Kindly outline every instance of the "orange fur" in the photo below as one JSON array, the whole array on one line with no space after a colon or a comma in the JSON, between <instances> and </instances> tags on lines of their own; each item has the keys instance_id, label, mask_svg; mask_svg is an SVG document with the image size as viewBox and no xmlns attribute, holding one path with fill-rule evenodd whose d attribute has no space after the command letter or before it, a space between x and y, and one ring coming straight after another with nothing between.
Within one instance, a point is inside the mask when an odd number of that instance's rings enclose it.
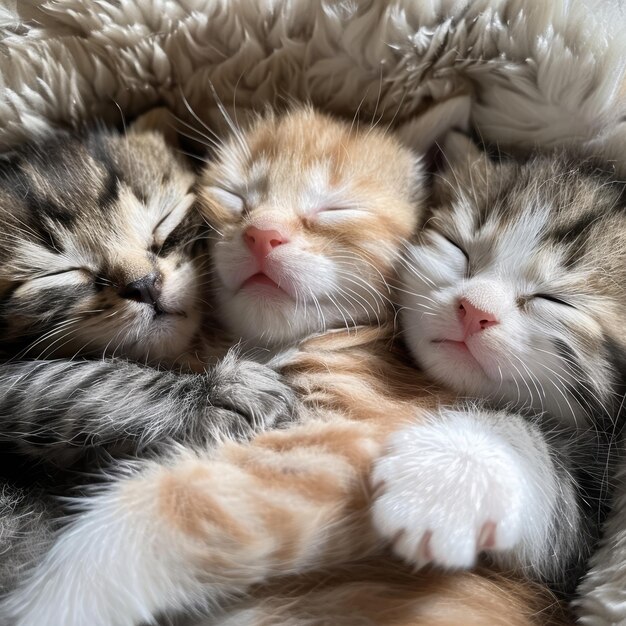
<instances>
[{"instance_id":1,"label":"orange fur","mask_svg":"<svg viewBox=\"0 0 626 626\"><path fill-rule=\"evenodd\" d=\"M253 626L294 626L356 624L376 624L386 626L448 626L489 624L507 626L565 625L567 621L557 600L541 585L484 569L477 572L444 573L430 569L413 574L387 555L369 523L368 513L373 490L368 481L370 465L382 450L388 432L453 398L428 385L397 349L390 350L391 328L384 328L357 333L334 333L310 340L283 373L302 394L311 418L289 429L261 434L250 444L228 443L210 459L187 460L166 470L160 478L160 508L167 521L188 537L183 543L191 561L209 568L211 576L232 577L233 564L237 563L237 582L252 584L279 577L273 584L255 589L242 608L252 611L234 623ZM293 573L336 566L330 573L289 577ZM343 565L365 557L371 559L365 564ZM205 471L207 480L196 481L192 477ZM172 490L182 492L174 499Z\"/></svg>"},{"instance_id":2,"label":"orange fur","mask_svg":"<svg viewBox=\"0 0 626 626\"><path fill-rule=\"evenodd\" d=\"M391 560L355 564L332 571L295 577L255 589L246 603L238 611L247 610L246 614L235 611L230 615L233 624L238 623L242 626L417 626L563 626L573 623L557 599L542 586L504 574L483 569L474 573L464 572L446 574L433 570L418 574L411 573L399 563Z\"/></svg>"},{"instance_id":3,"label":"orange fur","mask_svg":"<svg viewBox=\"0 0 626 626\"><path fill-rule=\"evenodd\" d=\"M277 580L254 624L279 624L264 606L284 614L283 624L307 624L296 612L309 613L309 624L358 622L394 625L505 624L532 626L532 613L553 601L528 583L491 574L423 572L412 575L390 559L380 534L375 531L369 512L378 487L370 482L372 464L385 452L389 433L427 417L456 398L428 382L394 343L393 310L387 297L396 262L423 209L418 157L379 129L358 129L306 109L259 121L245 137L235 137L203 174L200 195L207 219L218 234L213 249L222 323L250 339L283 345L308 337L298 347L277 356L284 376L302 398L301 421L284 429L260 434L248 443L231 442L198 452L183 448L171 459L147 460L86 501L84 510L67 533L62 533L50 556L24 589L18 610L48 616L53 598L58 614L72 617L72 623L134 623L168 609L188 608L195 602L220 600ZM251 250L246 229L276 234L280 242L261 258ZM83 574L94 560L110 575L99 585ZM321 569L343 568L320 579L285 579ZM345 276L361 289L353 300L346 296L341 308L331 297L348 295ZM247 290L246 283L262 272L269 281L259 285ZM298 602L298 610L289 618L289 597ZM371 558L369 567L345 565ZM303 315L309 285L313 301Z\"/></svg>"}]
</instances>

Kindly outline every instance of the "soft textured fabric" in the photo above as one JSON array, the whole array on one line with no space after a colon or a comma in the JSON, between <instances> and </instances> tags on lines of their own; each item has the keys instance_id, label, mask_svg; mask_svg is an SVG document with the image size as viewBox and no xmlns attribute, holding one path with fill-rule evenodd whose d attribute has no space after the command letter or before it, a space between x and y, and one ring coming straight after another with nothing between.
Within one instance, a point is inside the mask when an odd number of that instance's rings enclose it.
<instances>
[{"instance_id":1,"label":"soft textured fabric","mask_svg":"<svg viewBox=\"0 0 626 626\"><path fill-rule=\"evenodd\" d=\"M476 96L471 119L484 139L519 148L577 142L615 159L626 139L626 88L624 78L626 10L621 0L353 0L179 0L4 0L0 13L0 148L46 132L52 125L67 125L98 117L114 122L161 102L170 105L183 119L192 120L184 99L202 119L210 121L216 110L211 84L225 104L240 107L260 106L288 98L309 99L324 109L352 115L359 106L363 115L380 115L385 121L406 119L432 102L462 91Z\"/></svg>"}]
</instances>

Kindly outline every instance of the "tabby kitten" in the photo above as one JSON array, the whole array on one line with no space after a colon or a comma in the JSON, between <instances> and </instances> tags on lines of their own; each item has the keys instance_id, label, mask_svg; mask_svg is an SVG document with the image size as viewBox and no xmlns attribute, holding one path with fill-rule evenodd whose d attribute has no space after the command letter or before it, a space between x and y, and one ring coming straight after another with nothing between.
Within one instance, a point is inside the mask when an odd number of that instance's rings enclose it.
<instances>
[{"instance_id":1,"label":"tabby kitten","mask_svg":"<svg viewBox=\"0 0 626 626\"><path fill-rule=\"evenodd\" d=\"M451 164L437 185L439 197L435 208L425 216L416 244L409 250L401 279L401 318L407 343L419 365L434 379L465 396L484 400L488 408L518 408L527 420L487 408L471 412L447 411L430 424L415 424L393 435L387 456L379 462L374 479L386 485L374 508L377 522L387 538L400 537L394 544L398 553L414 563L464 567L472 565L483 549L506 566L536 564L551 579L568 574L574 583L593 546L597 525L603 518L614 459L611 448L624 422L619 412L626 382L626 197L624 184L598 168L560 155L534 158L523 164L490 162L463 135L453 134L445 152ZM555 446L572 459L569 467L558 459ZM567 507L557 505L566 493ZM555 555L570 555L564 561Z\"/></svg>"},{"instance_id":2,"label":"tabby kitten","mask_svg":"<svg viewBox=\"0 0 626 626\"><path fill-rule=\"evenodd\" d=\"M203 305L200 295L204 272L199 260L203 221L194 206L195 176L156 133L139 131L140 124L125 137L102 130L78 138L62 132L45 143L20 149L0 166L0 339L3 361L0 365L0 401L3 487L0 514L0 551L12 555L1 562L0 588L11 587L37 536L47 534L49 503L38 475L48 476L51 469L25 471L34 464L19 460L29 456L65 468L95 448L111 453L138 453L170 440L205 445L232 436L249 436L253 429L291 415L292 394L272 369L231 355L214 367L200 373L183 373L177 360L197 342Z\"/></svg>"},{"instance_id":3,"label":"tabby kitten","mask_svg":"<svg viewBox=\"0 0 626 626\"><path fill-rule=\"evenodd\" d=\"M368 483L373 461L382 454L388 434L419 418L434 417L441 402L452 404L455 398L437 390L390 347L394 329L387 288L397 262L419 219L424 203L419 157L378 128L356 128L304 108L283 116L268 116L226 142L200 178L204 215L217 233L211 247L222 321L234 333L274 347L308 336L299 347L275 357L286 377L304 400L303 423L259 435L249 444L230 442L208 452L181 451L163 459L140 464L80 504L82 516L59 538L42 564L4 606L16 624L32 624L45 619L66 625L129 625L153 619L162 612L201 607L275 576L330 566L381 552L383 542L369 515L373 495ZM571 507L572 494L564 491L558 506ZM425 574L415 584L427 584Z\"/></svg>"}]
</instances>

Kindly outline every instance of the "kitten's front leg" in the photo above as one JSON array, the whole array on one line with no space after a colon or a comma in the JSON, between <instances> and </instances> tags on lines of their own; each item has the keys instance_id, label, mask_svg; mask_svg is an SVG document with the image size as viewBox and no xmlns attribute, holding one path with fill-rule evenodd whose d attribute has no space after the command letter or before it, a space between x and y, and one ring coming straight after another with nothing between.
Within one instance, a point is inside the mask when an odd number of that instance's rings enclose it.
<instances>
[{"instance_id":1,"label":"kitten's front leg","mask_svg":"<svg viewBox=\"0 0 626 626\"><path fill-rule=\"evenodd\" d=\"M472 567L481 552L486 551L506 566L529 568L532 574L553 579L578 548L577 539L581 524L574 479L561 464L568 463L565 449L557 461L554 457L559 441L547 442L538 426L515 414L475 409L443 409L428 423L409 426L391 436L387 452L377 463L373 473L374 485L378 487L373 507L374 523L381 534L393 543L395 551L403 558L419 566L431 563L450 568Z\"/></svg>"},{"instance_id":2,"label":"kitten's front leg","mask_svg":"<svg viewBox=\"0 0 626 626\"><path fill-rule=\"evenodd\" d=\"M71 626L132 626L145 622L152 623L160 613L188 609L196 605L205 607L275 576L301 572L354 559L380 548L381 542L370 526L368 516L370 500L366 485L372 461L380 452L381 433L373 424L344 421L311 420L294 428L264 433L248 444L229 442L214 451L197 455L185 450L161 462L144 462L80 503L80 514L57 538L49 553L22 585L0 604L0 623L21 626L44 624Z\"/></svg>"},{"instance_id":3,"label":"kitten's front leg","mask_svg":"<svg viewBox=\"0 0 626 626\"><path fill-rule=\"evenodd\" d=\"M295 393L283 380L276 368L238 357L235 351L231 351L207 372L210 389L209 399L212 405L242 416L246 423L252 426L255 430L278 426L285 423L291 423L298 418L298 405Z\"/></svg>"},{"instance_id":4,"label":"kitten's front leg","mask_svg":"<svg viewBox=\"0 0 626 626\"><path fill-rule=\"evenodd\" d=\"M193 445L212 445L227 438L248 438L257 430L295 419L297 408L295 394L272 368L239 357L232 352L214 366L200 373L165 371L119 359L87 360L19 361L0 364L0 413L3 417L0 433L0 441L12 443L20 454L45 460L61 466L69 465L90 449L97 448L136 454L171 440Z\"/></svg>"}]
</instances>

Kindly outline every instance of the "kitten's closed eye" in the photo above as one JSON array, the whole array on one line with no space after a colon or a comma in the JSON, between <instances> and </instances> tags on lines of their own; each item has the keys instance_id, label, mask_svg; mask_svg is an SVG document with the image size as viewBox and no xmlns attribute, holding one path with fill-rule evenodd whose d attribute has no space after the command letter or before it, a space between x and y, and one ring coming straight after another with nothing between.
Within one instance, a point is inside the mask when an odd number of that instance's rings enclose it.
<instances>
[{"instance_id":1,"label":"kitten's closed eye","mask_svg":"<svg viewBox=\"0 0 626 626\"><path fill-rule=\"evenodd\" d=\"M313 216L313 219L322 225L342 224L347 221L352 220L356 221L362 219L368 213L363 209L361 209L350 206L329 206L317 210Z\"/></svg>"},{"instance_id":2,"label":"kitten's closed eye","mask_svg":"<svg viewBox=\"0 0 626 626\"><path fill-rule=\"evenodd\" d=\"M89 269L81 267L71 267L73 268L68 268L54 271L43 274L38 275L33 277L33 279L40 279L52 277L70 273L75 272L80 272L91 275L91 271Z\"/></svg>"},{"instance_id":3,"label":"kitten's closed eye","mask_svg":"<svg viewBox=\"0 0 626 626\"><path fill-rule=\"evenodd\" d=\"M215 269L220 306L218 314L233 332L264 344L288 342L331 327L348 327L381 320L392 267L399 252L398 243L411 236L421 209L421 167L418 157L391 135L374 128L358 131L344 122L302 107L284 115L259 118L238 137L232 136L202 174L199 187L199 203L216 235L210 235L208 247Z\"/></svg>"},{"instance_id":4,"label":"kitten's closed eye","mask_svg":"<svg viewBox=\"0 0 626 626\"><path fill-rule=\"evenodd\" d=\"M19 341L40 356L117 352L131 358L161 360L178 356L197 330L199 315L195 302L199 285L192 245L200 239L201 221L195 209L195 176L156 133L120 135L100 130L84 137L61 134L39 147L25 146L19 160L9 167L0 168L0 211L5 230L14 230L10 237L0 237L0 285L3 340ZM42 198L38 203L28 201L32 197ZM62 171L66 181L55 175Z\"/></svg>"},{"instance_id":5,"label":"kitten's closed eye","mask_svg":"<svg viewBox=\"0 0 626 626\"><path fill-rule=\"evenodd\" d=\"M318 212L323 213L329 212L350 211L359 211L353 207L349 206L327 206L327 207L320 208Z\"/></svg>"},{"instance_id":6,"label":"kitten's closed eye","mask_svg":"<svg viewBox=\"0 0 626 626\"><path fill-rule=\"evenodd\" d=\"M538 299L544 300L572 308L575 308L574 305L560 298L547 294L543 293L533 294L533 298Z\"/></svg>"},{"instance_id":7,"label":"kitten's closed eye","mask_svg":"<svg viewBox=\"0 0 626 626\"><path fill-rule=\"evenodd\" d=\"M466 251L461 245L451 238L445 235L440 235L447 241L456 248L463 254L469 264L470 259L469 255Z\"/></svg>"},{"instance_id":8,"label":"kitten's closed eye","mask_svg":"<svg viewBox=\"0 0 626 626\"><path fill-rule=\"evenodd\" d=\"M183 222L195 200L195 196L188 193L170 210L158 222L153 230L153 241L150 247L150 252L158 256L163 254L167 254L182 243L184 227Z\"/></svg>"},{"instance_id":9,"label":"kitten's closed eye","mask_svg":"<svg viewBox=\"0 0 626 626\"><path fill-rule=\"evenodd\" d=\"M431 228L430 232L440 238L446 241L455 248L461 252L469 264L470 259L469 255L464 247L456 240L442 231L435 228Z\"/></svg>"},{"instance_id":10,"label":"kitten's closed eye","mask_svg":"<svg viewBox=\"0 0 626 626\"><path fill-rule=\"evenodd\" d=\"M600 170L581 169L560 154L555 157L536 157L521 164L513 162L497 163L477 154L458 162L435 192L435 202L423 232L418 234L398 293L409 346L426 372L464 394L493 397L571 420L605 411L614 383L615 351L606 344L623 335L624 235L623 188ZM468 193L479 171L483 183ZM470 255L472 267L463 276L463 264ZM487 186L487 179L500 182Z\"/></svg>"},{"instance_id":11,"label":"kitten's closed eye","mask_svg":"<svg viewBox=\"0 0 626 626\"><path fill-rule=\"evenodd\" d=\"M171 252L177 249L182 244L183 234L179 228L177 228L171 233L170 233L162 243L153 242L149 249L151 253L157 256L166 256Z\"/></svg>"},{"instance_id":12,"label":"kitten's closed eye","mask_svg":"<svg viewBox=\"0 0 626 626\"><path fill-rule=\"evenodd\" d=\"M242 212L246 205L244 198L236 192L217 186L209 186L206 190L208 194L214 198L221 206L228 210L235 212Z\"/></svg>"}]
</instances>

